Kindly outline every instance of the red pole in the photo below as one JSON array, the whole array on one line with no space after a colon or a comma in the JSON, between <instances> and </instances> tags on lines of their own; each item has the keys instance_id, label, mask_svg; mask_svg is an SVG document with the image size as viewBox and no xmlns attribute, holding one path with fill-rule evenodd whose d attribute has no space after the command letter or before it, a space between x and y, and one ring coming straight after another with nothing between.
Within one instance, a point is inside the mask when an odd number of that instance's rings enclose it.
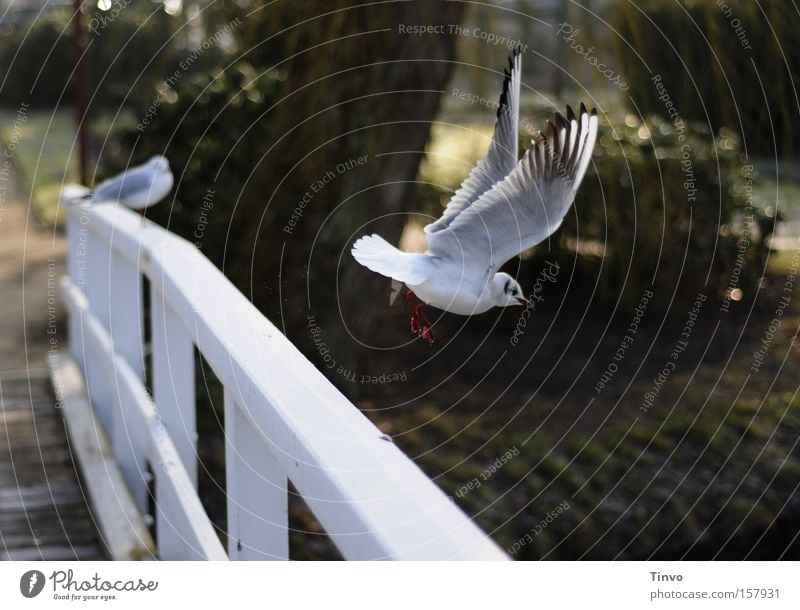
<instances>
[{"instance_id":1,"label":"red pole","mask_svg":"<svg viewBox=\"0 0 800 610\"><path fill-rule=\"evenodd\" d=\"M86 129L87 116L86 99L86 77L84 55L86 47L86 36L81 8L82 0L74 0L74 51L75 63L74 94L79 153L79 175L81 184L88 185L88 143Z\"/></svg>"}]
</instances>

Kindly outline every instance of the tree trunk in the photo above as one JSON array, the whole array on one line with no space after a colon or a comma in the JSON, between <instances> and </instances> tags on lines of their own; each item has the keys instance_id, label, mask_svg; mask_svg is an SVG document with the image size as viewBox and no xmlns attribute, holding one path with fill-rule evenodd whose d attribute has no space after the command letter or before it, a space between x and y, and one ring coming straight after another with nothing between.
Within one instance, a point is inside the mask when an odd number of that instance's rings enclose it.
<instances>
[{"instance_id":1,"label":"tree trunk","mask_svg":"<svg viewBox=\"0 0 800 610\"><path fill-rule=\"evenodd\" d=\"M279 2L266 22L290 28L279 36L286 61L275 66L286 77L280 102L265 115L273 133L236 209L225 257L232 264L226 270L255 303L298 344L322 353L322 341L330 351L325 362L347 367L359 355L358 342L374 343L376 319L384 309L389 282L355 263L349 251L354 239L376 231L395 244L406 220L416 211L414 179L451 70L457 38L449 33L449 25L459 23L464 9L463 4L426 1L369 6L340 1ZM443 25L438 33L415 35L401 32L401 25ZM321 330L312 336L308 328L309 315Z\"/></svg>"}]
</instances>

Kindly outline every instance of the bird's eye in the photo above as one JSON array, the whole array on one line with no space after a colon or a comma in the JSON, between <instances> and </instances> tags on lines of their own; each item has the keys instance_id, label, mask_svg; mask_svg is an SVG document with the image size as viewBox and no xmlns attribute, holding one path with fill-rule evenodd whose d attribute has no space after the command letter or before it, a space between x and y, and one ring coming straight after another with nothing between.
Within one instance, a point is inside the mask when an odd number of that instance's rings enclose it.
<instances>
[{"instance_id":1,"label":"bird's eye","mask_svg":"<svg viewBox=\"0 0 800 610\"><path fill-rule=\"evenodd\" d=\"M512 291L512 295L516 296L518 292L517 289L513 289Z\"/></svg>"}]
</instances>

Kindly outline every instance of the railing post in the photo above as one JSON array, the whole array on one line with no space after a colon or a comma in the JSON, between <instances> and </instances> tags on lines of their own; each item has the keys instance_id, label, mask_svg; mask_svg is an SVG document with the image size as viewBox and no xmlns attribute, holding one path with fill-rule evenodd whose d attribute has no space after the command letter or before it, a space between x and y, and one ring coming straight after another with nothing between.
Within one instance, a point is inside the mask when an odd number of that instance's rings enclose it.
<instances>
[{"instance_id":1,"label":"railing post","mask_svg":"<svg viewBox=\"0 0 800 610\"><path fill-rule=\"evenodd\" d=\"M228 554L230 559L246 560L289 559L287 478L253 423L244 414L226 388L224 402L228 536Z\"/></svg>"},{"instance_id":2,"label":"railing post","mask_svg":"<svg viewBox=\"0 0 800 610\"><path fill-rule=\"evenodd\" d=\"M105 329L109 329L110 312L109 307L109 283L110 245L104 239L93 232L90 227L91 211L81 209L79 219L79 247L77 264L84 267L85 275L79 278L78 285L85 294L90 309L99 320ZM105 376L99 359L103 356L81 348L81 353L83 358L80 362L87 380L87 388L90 399L106 432L109 436L113 434L115 405L113 381ZM70 341L83 341L83 337L77 336Z\"/></svg>"},{"instance_id":3,"label":"railing post","mask_svg":"<svg viewBox=\"0 0 800 610\"><path fill-rule=\"evenodd\" d=\"M151 286L151 292L153 393L158 415L172 438L182 462L195 489L197 488L197 477L195 377L194 347L192 338L181 322L180 318L165 300L158 286Z\"/></svg>"},{"instance_id":4,"label":"railing post","mask_svg":"<svg viewBox=\"0 0 800 610\"><path fill-rule=\"evenodd\" d=\"M143 304L143 285L141 273L137 266L113 249L110 256L110 293L109 297L110 323L110 333L116 352L123 355L131 368L140 380L144 381L144 358L143 347L144 327Z\"/></svg>"},{"instance_id":5,"label":"railing post","mask_svg":"<svg viewBox=\"0 0 800 610\"><path fill-rule=\"evenodd\" d=\"M85 288L85 266L86 262L84 237L88 229L81 223L84 213L78 206L67 207L66 224L66 232L68 241L67 260L67 274L74 285ZM83 342L78 339L80 332L80 326L77 317L69 313L68 318L68 328L70 352L75 360L82 365L84 360L82 347Z\"/></svg>"},{"instance_id":6,"label":"railing post","mask_svg":"<svg viewBox=\"0 0 800 610\"><path fill-rule=\"evenodd\" d=\"M115 353L122 355L139 380L144 383L143 328L144 324L143 307L142 278L137 265L127 259L113 248L110 254L110 289L109 299L110 321L110 334ZM126 419L125 404L117 399L113 427L110 433L114 450L127 483L138 506L143 512L147 512L148 498L147 482L145 477L146 463L144 451L139 450L137 455L137 443L132 437Z\"/></svg>"}]
</instances>

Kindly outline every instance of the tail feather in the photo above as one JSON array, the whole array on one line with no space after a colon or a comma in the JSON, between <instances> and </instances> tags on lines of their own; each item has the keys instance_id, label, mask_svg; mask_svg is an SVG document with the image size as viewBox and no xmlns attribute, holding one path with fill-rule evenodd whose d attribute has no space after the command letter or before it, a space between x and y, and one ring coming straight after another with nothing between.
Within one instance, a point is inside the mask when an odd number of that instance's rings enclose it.
<instances>
[{"instance_id":1,"label":"tail feather","mask_svg":"<svg viewBox=\"0 0 800 610\"><path fill-rule=\"evenodd\" d=\"M375 272L390 278L412 285L417 285L426 281L433 271L433 267L430 257L423 254L409 253L403 252L390 244L378 235L374 234L362 237L355 242L351 251L354 258L362 265Z\"/></svg>"}]
</instances>

